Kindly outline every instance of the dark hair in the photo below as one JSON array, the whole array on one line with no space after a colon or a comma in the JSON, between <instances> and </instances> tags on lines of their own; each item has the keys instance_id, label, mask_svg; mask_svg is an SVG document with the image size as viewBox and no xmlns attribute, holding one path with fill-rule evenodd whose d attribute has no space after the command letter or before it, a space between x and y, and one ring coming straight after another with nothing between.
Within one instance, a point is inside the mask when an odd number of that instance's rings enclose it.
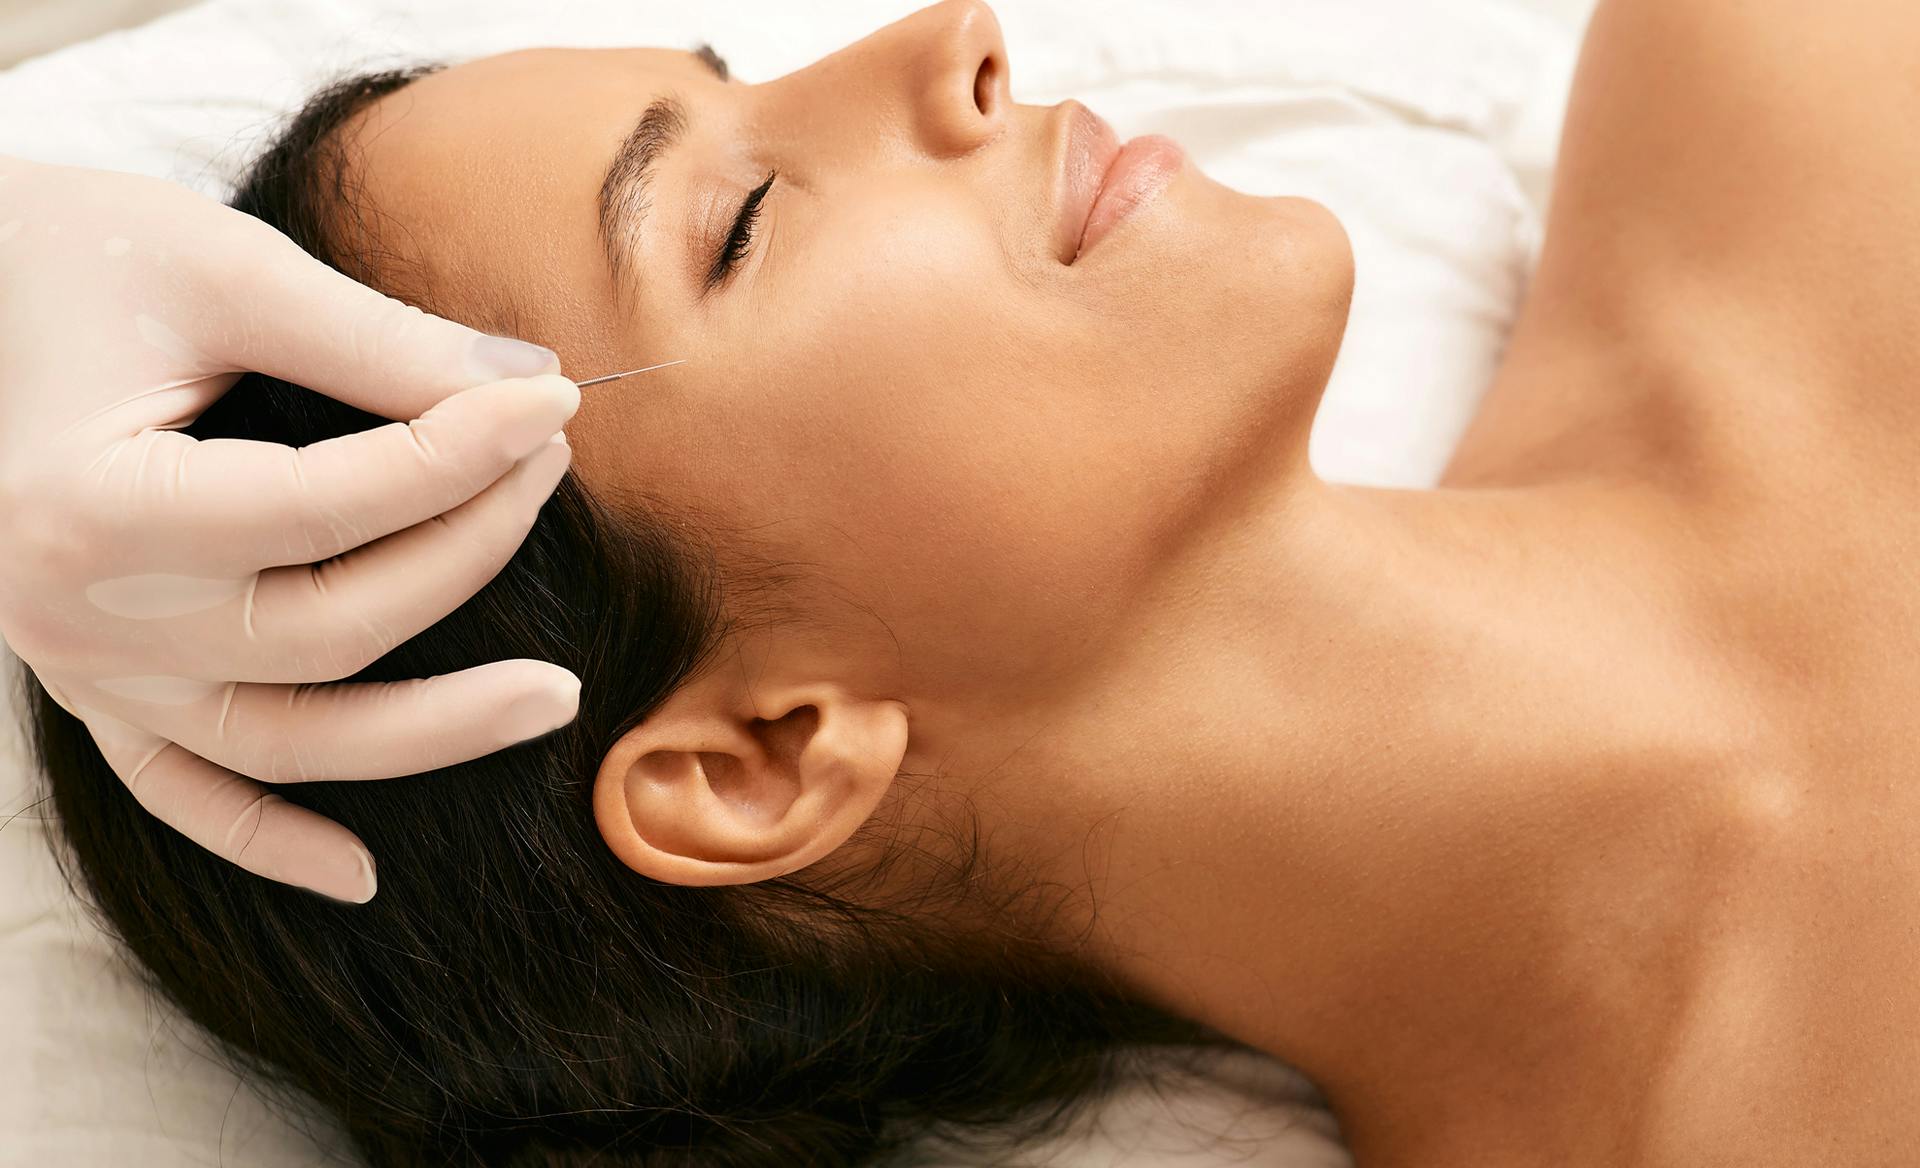
<instances>
[{"instance_id":1,"label":"dark hair","mask_svg":"<svg viewBox=\"0 0 1920 1168\"><path fill-rule=\"evenodd\" d=\"M366 906L346 905L248 875L166 828L135 803L80 724L33 684L35 736L69 852L63 862L158 987L291 1107L309 1095L341 1122L372 1165L677 1166L724 1168L891 1163L925 1133L982 1147L1050 1131L1128 1070L1128 1045L1224 1043L1216 1032L1135 1001L1071 951L1013 926L1056 891L983 869L978 818L962 817L946 866L909 901L870 902L807 872L745 886L684 888L628 870L601 840L590 811L590 782L608 746L699 670L779 572L732 575L717 534L661 509L599 501L569 474L506 569L457 611L354 676L361 681L436 675L511 656L555 660L583 679L579 718L567 728L479 760L407 779L279 785L277 793L356 830L378 858L382 893ZM350 78L314 96L252 168L232 201L343 271L371 280L380 257L342 253L342 216L359 212L336 130L366 104L419 76L415 68ZM194 437L244 437L300 446L386 421L285 382L251 373L189 428ZM974 936L937 908L963 899L999 930ZM887 837L888 857L914 851Z\"/></svg>"}]
</instances>

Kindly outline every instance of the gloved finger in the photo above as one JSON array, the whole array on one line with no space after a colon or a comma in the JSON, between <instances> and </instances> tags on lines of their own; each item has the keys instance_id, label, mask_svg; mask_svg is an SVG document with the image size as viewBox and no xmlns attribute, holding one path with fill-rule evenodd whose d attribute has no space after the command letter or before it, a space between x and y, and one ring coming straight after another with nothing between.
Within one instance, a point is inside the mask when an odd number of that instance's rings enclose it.
<instances>
[{"instance_id":1,"label":"gloved finger","mask_svg":"<svg viewBox=\"0 0 1920 1168\"><path fill-rule=\"evenodd\" d=\"M496 576L513 555L569 465L571 448L563 443L543 446L482 492L456 508L323 563L277 568L259 574L249 597L173 622L168 632L176 648L169 650L184 674L246 682L309 683L349 677L452 612Z\"/></svg>"},{"instance_id":2,"label":"gloved finger","mask_svg":"<svg viewBox=\"0 0 1920 1168\"><path fill-rule=\"evenodd\" d=\"M355 903L370 901L377 887L373 860L354 833L186 750L91 707L79 707L80 714L110 766L146 810L199 845L257 875Z\"/></svg>"},{"instance_id":3,"label":"gloved finger","mask_svg":"<svg viewBox=\"0 0 1920 1168\"><path fill-rule=\"evenodd\" d=\"M215 684L148 677L140 688L102 689L96 701L106 712L239 774L274 783L392 778L457 764L549 732L571 722L578 709L579 681L568 669L542 661L513 658L434 677L382 683L367 682L306 685Z\"/></svg>"},{"instance_id":4,"label":"gloved finger","mask_svg":"<svg viewBox=\"0 0 1920 1168\"><path fill-rule=\"evenodd\" d=\"M98 470L99 498L118 500L107 533L125 563L137 559L145 574L172 572L198 577L243 578L264 567L317 562L438 515L473 497L560 430L579 405L579 388L563 377L551 375L519 381L495 382L461 392L410 423L388 425L298 448L236 439L195 440L175 431L151 430L127 441L144 449L119 451Z\"/></svg>"},{"instance_id":5,"label":"gloved finger","mask_svg":"<svg viewBox=\"0 0 1920 1168\"><path fill-rule=\"evenodd\" d=\"M315 260L278 232L253 220L257 230L236 231L222 244L235 252L233 269L249 276L223 284L226 349L217 355L233 368L260 370L374 413L398 420L412 419L455 391L484 382L560 372L558 358L549 350L513 339L491 336L424 312L374 290Z\"/></svg>"}]
</instances>

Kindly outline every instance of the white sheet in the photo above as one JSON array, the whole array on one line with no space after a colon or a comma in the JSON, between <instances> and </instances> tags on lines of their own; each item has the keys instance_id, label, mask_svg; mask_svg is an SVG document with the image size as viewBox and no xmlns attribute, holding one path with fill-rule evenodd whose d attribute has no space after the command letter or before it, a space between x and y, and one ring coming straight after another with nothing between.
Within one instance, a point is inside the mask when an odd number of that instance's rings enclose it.
<instances>
[{"instance_id":1,"label":"white sheet","mask_svg":"<svg viewBox=\"0 0 1920 1168\"><path fill-rule=\"evenodd\" d=\"M1128 134L1157 130L1177 137L1207 173L1253 194L1308 194L1335 210L1352 238L1358 268L1351 325L1309 448L1316 467L1331 479L1422 486L1435 480L1496 365L1538 247L1540 214L1577 38L1576 0L1265 0L1256 7L1229 0L1001 0L1016 99L1033 103L1080 97ZM512 0L320 0L298 7L276 0L216 0L140 29L110 35L0 73L0 153L155 173L220 194L283 112L335 71L419 58L453 59L527 45L690 44L707 39L750 81L782 74L918 6L908 0L846 0L819 6L768 0L693 5L656 0L588 0L537 7ZM12 719L0 721L0 1164L288 1167L326 1162L318 1146L271 1113L205 1054L199 1034L147 998L53 873L37 811L28 810L33 782ZM1034 1150L1033 1162L1063 1168L1119 1164L1327 1168L1351 1163L1309 1082L1273 1059L1231 1057L1210 1083L1154 1099L1134 1093L1110 1099L1093 1117L1097 1128Z\"/></svg>"}]
</instances>

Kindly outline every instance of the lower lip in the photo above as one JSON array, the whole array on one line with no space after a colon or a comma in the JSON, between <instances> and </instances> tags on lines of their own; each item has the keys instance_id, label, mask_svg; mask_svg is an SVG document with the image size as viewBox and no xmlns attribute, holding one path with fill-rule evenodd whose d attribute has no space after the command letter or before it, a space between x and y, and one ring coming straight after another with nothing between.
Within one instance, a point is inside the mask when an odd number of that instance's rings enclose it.
<instances>
[{"instance_id":1,"label":"lower lip","mask_svg":"<svg viewBox=\"0 0 1920 1168\"><path fill-rule=\"evenodd\" d=\"M1172 180L1184 164L1185 152L1171 139L1158 133L1138 136L1124 144L1109 167L1092 204L1075 259L1085 253L1135 210L1155 198Z\"/></svg>"}]
</instances>

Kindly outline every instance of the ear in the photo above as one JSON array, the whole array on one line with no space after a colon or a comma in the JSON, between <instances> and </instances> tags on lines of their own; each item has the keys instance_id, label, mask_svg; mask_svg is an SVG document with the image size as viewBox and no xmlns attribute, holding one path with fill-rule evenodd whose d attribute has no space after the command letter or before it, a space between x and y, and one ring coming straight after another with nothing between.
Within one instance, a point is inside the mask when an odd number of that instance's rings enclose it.
<instances>
[{"instance_id":1,"label":"ear","mask_svg":"<svg viewBox=\"0 0 1920 1168\"><path fill-rule=\"evenodd\" d=\"M597 773L593 797L596 821L608 846L633 870L664 882L700 886L749 883L796 871L831 853L871 816L902 764L908 741L907 706L895 700L858 698L828 684L780 688L756 682L750 695L709 677L682 689L612 746Z\"/></svg>"}]
</instances>

